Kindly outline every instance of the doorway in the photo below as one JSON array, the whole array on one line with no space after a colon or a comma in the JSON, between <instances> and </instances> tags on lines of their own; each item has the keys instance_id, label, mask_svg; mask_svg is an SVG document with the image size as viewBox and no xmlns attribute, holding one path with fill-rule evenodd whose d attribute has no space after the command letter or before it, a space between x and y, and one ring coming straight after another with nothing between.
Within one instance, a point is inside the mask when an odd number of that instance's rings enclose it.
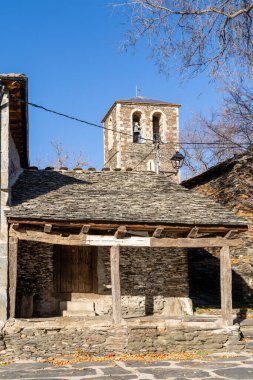
<instances>
[{"instance_id":1,"label":"doorway","mask_svg":"<svg viewBox=\"0 0 253 380\"><path fill-rule=\"evenodd\" d=\"M55 277L55 285L57 293L91 293L96 291L96 276L95 272L96 266L96 253L92 247L67 246L59 245L55 245L54 249Z\"/></svg>"}]
</instances>

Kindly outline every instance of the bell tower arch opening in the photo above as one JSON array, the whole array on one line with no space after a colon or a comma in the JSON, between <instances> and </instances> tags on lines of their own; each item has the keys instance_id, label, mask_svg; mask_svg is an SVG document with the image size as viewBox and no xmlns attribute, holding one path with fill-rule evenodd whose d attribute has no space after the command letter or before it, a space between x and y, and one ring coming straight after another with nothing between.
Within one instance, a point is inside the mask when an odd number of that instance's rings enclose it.
<instances>
[{"instance_id":1,"label":"bell tower arch opening","mask_svg":"<svg viewBox=\"0 0 253 380\"><path fill-rule=\"evenodd\" d=\"M161 122L162 114L159 112L155 112L152 117L152 133L153 143L157 143L160 142L161 138Z\"/></svg>"},{"instance_id":2,"label":"bell tower arch opening","mask_svg":"<svg viewBox=\"0 0 253 380\"><path fill-rule=\"evenodd\" d=\"M132 115L132 125L133 139L133 143L140 143L141 141L141 112L139 111L135 111Z\"/></svg>"}]
</instances>

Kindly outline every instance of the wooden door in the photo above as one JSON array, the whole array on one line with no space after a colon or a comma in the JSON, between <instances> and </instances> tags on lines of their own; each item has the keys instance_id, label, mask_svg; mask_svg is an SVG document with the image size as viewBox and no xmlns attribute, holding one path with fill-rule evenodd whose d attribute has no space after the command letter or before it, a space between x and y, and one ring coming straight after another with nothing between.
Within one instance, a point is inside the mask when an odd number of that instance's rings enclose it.
<instances>
[{"instance_id":1,"label":"wooden door","mask_svg":"<svg viewBox=\"0 0 253 380\"><path fill-rule=\"evenodd\" d=\"M56 287L56 291L62 293L85 293L93 291L93 274L92 255L91 248L89 247L64 246L56 245L55 248L55 271Z\"/></svg>"}]
</instances>

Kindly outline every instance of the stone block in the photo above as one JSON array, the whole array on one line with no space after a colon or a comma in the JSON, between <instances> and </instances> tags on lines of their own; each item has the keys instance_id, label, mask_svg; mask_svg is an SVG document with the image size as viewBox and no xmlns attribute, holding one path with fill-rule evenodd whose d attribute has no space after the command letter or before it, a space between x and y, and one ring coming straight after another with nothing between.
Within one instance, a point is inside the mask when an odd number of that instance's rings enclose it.
<instances>
[{"instance_id":1,"label":"stone block","mask_svg":"<svg viewBox=\"0 0 253 380\"><path fill-rule=\"evenodd\" d=\"M187 297L165 297L163 301L160 298L156 297L155 299L154 308L155 312L157 311L161 311L161 314L165 316L177 316L179 317L187 315L193 315L193 308L191 299ZM161 301L164 305L162 311L161 308Z\"/></svg>"},{"instance_id":2,"label":"stone block","mask_svg":"<svg viewBox=\"0 0 253 380\"><path fill-rule=\"evenodd\" d=\"M8 268L7 257L1 257L0 255L0 287L6 288L7 286L7 279L8 275L7 272Z\"/></svg>"},{"instance_id":3,"label":"stone block","mask_svg":"<svg viewBox=\"0 0 253 380\"><path fill-rule=\"evenodd\" d=\"M7 297L6 288L4 287L0 287L0 321L5 321L7 318Z\"/></svg>"}]
</instances>

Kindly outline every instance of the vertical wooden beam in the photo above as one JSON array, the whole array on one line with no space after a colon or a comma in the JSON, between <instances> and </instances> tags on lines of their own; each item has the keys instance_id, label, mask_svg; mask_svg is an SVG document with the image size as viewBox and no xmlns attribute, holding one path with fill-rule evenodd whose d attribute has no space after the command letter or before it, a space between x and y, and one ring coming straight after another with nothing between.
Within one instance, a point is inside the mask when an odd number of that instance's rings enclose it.
<instances>
[{"instance_id":1,"label":"vertical wooden beam","mask_svg":"<svg viewBox=\"0 0 253 380\"><path fill-rule=\"evenodd\" d=\"M220 251L220 277L221 299L221 308L222 318L225 326L233 326L232 305L232 275L231 262L230 257L229 246L223 246Z\"/></svg>"},{"instance_id":2,"label":"vertical wooden beam","mask_svg":"<svg viewBox=\"0 0 253 380\"><path fill-rule=\"evenodd\" d=\"M120 247L118 246L111 246L110 250L111 272L112 295L112 302L113 320L115 324L120 324L122 320L121 303L120 279L119 261L120 253Z\"/></svg>"},{"instance_id":3,"label":"vertical wooden beam","mask_svg":"<svg viewBox=\"0 0 253 380\"><path fill-rule=\"evenodd\" d=\"M9 308L9 314L10 318L15 318L16 301L16 297L17 275L17 264L18 242L18 238L16 237L9 237L9 251L8 255L9 259Z\"/></svg>"}]
</instances>

